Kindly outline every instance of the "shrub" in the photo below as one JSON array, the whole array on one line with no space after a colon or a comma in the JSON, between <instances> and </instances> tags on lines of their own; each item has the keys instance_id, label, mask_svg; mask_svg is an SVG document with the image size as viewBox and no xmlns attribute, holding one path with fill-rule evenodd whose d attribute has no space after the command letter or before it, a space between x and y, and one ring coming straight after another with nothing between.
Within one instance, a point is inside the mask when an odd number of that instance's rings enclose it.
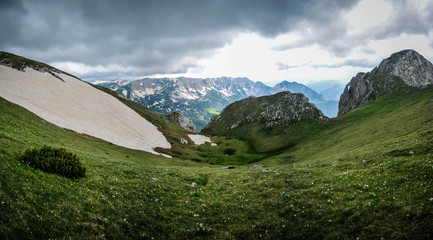
<instances>
[{"instance_id":1,"label":"shrub","mask_svg":"<svg viewBox=\"0 0 433 240\"><path fill-rule=\"evenodd\" d=\"M232 148L228 148L224 150L224 154L228 156L234 155L236 152L236 150Z\"/></svg>"},{"instance_id":2,"label":"shrub","mask_svg":"<svg viewBox=\"0 0 433 240\"><path fill-rule=\"evenodd\" d=\"M69 178L73 178L84 177L86 169L80 162L76 155L72 153L68 152L62 148L53 148L48 146L44 146L40 149L30 149L26 151L22 157L23 161L30 166L51 173L55 173Z\"/></svg>"}]
</instances>

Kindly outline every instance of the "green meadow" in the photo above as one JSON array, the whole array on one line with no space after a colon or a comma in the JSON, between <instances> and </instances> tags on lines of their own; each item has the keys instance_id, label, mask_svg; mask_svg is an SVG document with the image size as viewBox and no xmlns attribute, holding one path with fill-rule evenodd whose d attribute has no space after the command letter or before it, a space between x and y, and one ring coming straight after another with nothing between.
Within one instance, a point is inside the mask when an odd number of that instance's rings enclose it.
<instances>
[{"instance_id":1,"label":"green meadow","mask_svg":"<svg viewBox=\"0 0 433 240\"><path fill-rule=\"evenodd\" d=\"M162 131L174 147L170 150L159 150L175 157L169 158L120 147L88 136L82 135L54 126L26 110L1 98L0 99L0 238L7 239L241 239L425 239L433 238L433 88L401 96L384 96L337 118L330 119L322 124L314 134L308 135L285 148L270 152L257 151L257 143L272 145L285 139L281 138L258 139L254 142L232 138L212 137L219 146L180 144L179 138L189 139L186 132L161 117L129 101L122 100L145 118L161 126ZM73 179L35 169L23 163L19 158L30 148L40 148L45 145L65 149L76 154L86 169L85 177ZM219 168L231 164L235 169ZM255 164L260 164L263 168L249 168Z\"/></svg>"}]
</instances>

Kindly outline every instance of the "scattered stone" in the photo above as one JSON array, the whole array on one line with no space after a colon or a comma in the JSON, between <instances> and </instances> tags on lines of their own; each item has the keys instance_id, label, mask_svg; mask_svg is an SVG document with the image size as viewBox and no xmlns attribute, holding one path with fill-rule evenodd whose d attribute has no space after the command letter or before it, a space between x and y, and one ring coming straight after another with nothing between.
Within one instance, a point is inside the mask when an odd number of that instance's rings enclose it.
<instances>
[{"instance_id":1,"label":"scattered stone","mask_svg":"<svg viewBox=\"0 0 433 240\"><path fill-rule=\"evenodd\" d=\"M158 179L156 178L152 177L150 178L154 181L158 181Z\"/></svg>"},{"instance_id":2,"label":"scattered stone","mask_svg":"<svg viewBox=\"0 0 433 240\"><path fill-rule=\"evenodd\" d=\"M287 183L291 182L291 180L287 178L285 180L286 184Z\"/></svg>"},{"instance_id":3,"label":"scattered stone","mask_svg":"<svg viewBox=\"0 0 433 240\"><path fill-rule=\"evenodd\" d=\"M155 199L155 202L159 202L159 199Z\"/></svg>"},{"instance_id":4,"label":"scattered stone","mask_svg":"<svg viewBox=\"0 0 433 240\"><path fill-rule=\"evenodd\" d=\"M362 164L366 164L368 161L366 160L362 160Z\"/></svg>"},{"instance_id":5,"label":"scattered stone","mask_svg":"<svg viewBox=\"0 0 433 240\"><path fill-rule=\"evenodd\" d=\"M193 183L189 184L190 187L194 187L198 184L195 182L191 182Z\"/></svg>"},{"instance_id":6,"label":"scattered stone","mask_svg":"<svg viewBox=\"0 0 433 240\"><path fill-rule=\"evenodd\" d=\"M216 167L219 169L235 169L235 167L231 165L226 166Z\"/></svg>"},{"instance_id":7,"label":"scattered stone","mask_svg":"<svg viewBox=\"0 0 433 240\"><path fill-rule=\"evenodd\" d=\"M182 138L180 138L180 143L183 144L188 144L188 141L186 139Z\"/></svg>"},{"instance_id":8,"label":"scattered stone","mask_svg":"<svg viewBox=\"0 0 433 240\"><path fill-rule=\"evenodd\" d=\"M249 167L251 169L259 169L264 167L264 166L259 164L255 164Z\"/></svg>"},{"instance_id":9,"label":"scattered stone","mask_svg":"<svg viewBox=\"0 0 433 240\"><path fill-rule=\"evenodd\" d=\"M270 169L263 169L262 172L272 172L272 170Z\"/></svg>"},{"instance_id":10,"label":"scattered stone","mask_svg":"<svg viewBox=\"0 0 433 240\"><path fill-rule=\"evenodd\" d=\"M414 153L415 152L411 151L409 153L410 156L414 155Z\"/></svg>"},{"instance_id":11,"label":"scattered stone","mask_svg":"<svg viewBox=\"0 0 433 240\"><path fill-rule=\"evenodd\" d=\"M211 146L217 146L217 144L215 143L211 143Z\"/></svg>"}]
</instances>

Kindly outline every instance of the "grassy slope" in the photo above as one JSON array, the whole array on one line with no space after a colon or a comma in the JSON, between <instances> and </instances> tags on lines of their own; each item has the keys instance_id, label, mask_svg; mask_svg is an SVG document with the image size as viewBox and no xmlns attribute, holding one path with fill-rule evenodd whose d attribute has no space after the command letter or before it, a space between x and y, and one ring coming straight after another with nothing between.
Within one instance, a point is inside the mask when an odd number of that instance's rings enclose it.
<instances>
[{"instance_id":1,"label":"grassy slope","mask_svg":"<svg viewBox=\"0 0 433 240\"><path fill-rule=\"evenodd\" d=\"M433 116L431 112L433 93L431 89L420 93L391 99L383 97L377 101L359 108L340 118L331 120L325 130L279 155L267 159L262 162L270 172L242 167L232 170L211 168L207 165L184 160L168 159L119 147L94 139L66 131L47 123L19 107L0 98L0 238L134 238L177 239L181 238L216 239L341 238L427 238L433 235L433 166L431 153L433 137ZM71 180L24 166L16 157L29 147L38 147L44 144L58 146L77 153L88 170L86 177L78 180ZM212 154L211 150L201 149L206 154ZM196 187L187 186L192 182L198 183ZM416 152L413 156L408 156L408 151Z\"/></svg>"}]
</instances>

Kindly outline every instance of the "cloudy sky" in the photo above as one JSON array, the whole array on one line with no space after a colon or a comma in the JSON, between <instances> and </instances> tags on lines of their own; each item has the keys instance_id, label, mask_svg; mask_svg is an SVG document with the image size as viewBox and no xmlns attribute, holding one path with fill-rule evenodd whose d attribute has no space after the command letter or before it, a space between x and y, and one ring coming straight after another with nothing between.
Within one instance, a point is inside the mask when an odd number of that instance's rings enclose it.
<instances>
[{"instance_id":1,"label":"cloudy sky","mask_svg":"<svg viewBox=\"0 0 433 240\"><path fill-rule=\"evenodd\" d=\"M167 76L214 77L222 76L247 77L255 81L261 81L271 86L282 80L296 81L305 84L326 80L333 80L346 84L357 72L370 70L391 53L405 49L414 49L433 62L433 0L336 0L332 1L314 0L170 0L91 0L21 0L0 0L0 49L50 64L88 81L123 79L134 79L144 76L162 77Z\"/></svg>"}]
</instances>

